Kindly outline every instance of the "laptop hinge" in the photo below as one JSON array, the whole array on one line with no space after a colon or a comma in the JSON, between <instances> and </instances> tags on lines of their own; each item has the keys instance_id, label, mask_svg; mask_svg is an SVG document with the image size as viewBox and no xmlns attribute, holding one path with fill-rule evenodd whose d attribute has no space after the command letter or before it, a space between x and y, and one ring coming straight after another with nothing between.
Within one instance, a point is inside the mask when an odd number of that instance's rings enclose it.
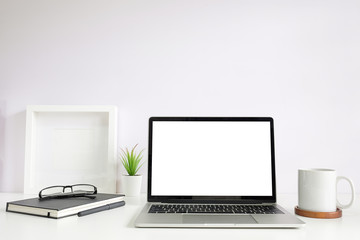
<instances>
[{"instance_id":1,"label":"laptop hinge","mask_svg":"<svg viewBox=\"0 0 360 240\"><path fill-rule=\"evenodd\" d=\"M164 201L159 201L162 203L169 203L188 204L274 204L270 202L266 202L266 203L262 201L252 200L233 201L216 201L218 200L210 201L206 201L188 200L176 200L168 199Z\"/></svg>"}]
</instances>

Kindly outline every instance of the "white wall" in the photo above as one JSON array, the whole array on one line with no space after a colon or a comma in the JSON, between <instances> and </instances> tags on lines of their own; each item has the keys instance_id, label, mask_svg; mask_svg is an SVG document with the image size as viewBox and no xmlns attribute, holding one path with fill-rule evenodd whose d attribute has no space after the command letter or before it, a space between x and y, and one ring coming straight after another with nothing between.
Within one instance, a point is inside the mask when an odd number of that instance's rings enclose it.
<instances>
[{"instance_id":1,"label":"white wall","mask_svg":"<svg viewBox=\"0 0 360 240\"><path fill-rule=\"evenodd\" d=\"M25 112L26 104L104 104L117 105L119 109L119 145L130 146L139 142L141 147L147 147L147 118L155 115L174 116L273 116L275 120L278 192L297 192L297 168L318 167L336 168L339 173L353 179L358 190L360 189L360 108L360 0L308 0L304 1L268 0L100 0L0 0L0 191L23 191ZM141 172L146 175L146 167Z\"/></svg>"}]
</instances>

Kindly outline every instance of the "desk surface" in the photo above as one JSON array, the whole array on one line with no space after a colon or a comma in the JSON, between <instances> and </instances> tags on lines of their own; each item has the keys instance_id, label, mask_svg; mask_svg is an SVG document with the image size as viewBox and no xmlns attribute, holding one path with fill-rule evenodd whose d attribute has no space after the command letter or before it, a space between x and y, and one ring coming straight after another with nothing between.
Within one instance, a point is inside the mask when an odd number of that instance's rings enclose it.
<instances>
[{"instance_id":1,"label":"desk surface","mask_svg":"<svg viewBox=\"0 0 360 240\"><path fill-rule=\"evenodd\" d=\"M33 197L32 195L27 195L12 193L0 193L0 238L5 240L14 239L18 240L25 239L29 240L34 239L38 240L61 239L97 240L106 239L141 239L172 240L205 239L209 240L228 239L315 239L360 239L360 200L358 195L353 207L343 210L343 217L338 219L314 219L303 217L298 217L307 223L305 227L298 229L152 229L134 228L134 222L136 217L145 203L145 195L135 198L126 198L126 206L120 208L102 212L82 217L72 216L57 220L14 213L5 212L6 202ZM293 214L293 209L297 202L297 196L280 194L278 197L278 203ZM345 198L348 196L341 196Z\"/></svg>"}]
</instances>

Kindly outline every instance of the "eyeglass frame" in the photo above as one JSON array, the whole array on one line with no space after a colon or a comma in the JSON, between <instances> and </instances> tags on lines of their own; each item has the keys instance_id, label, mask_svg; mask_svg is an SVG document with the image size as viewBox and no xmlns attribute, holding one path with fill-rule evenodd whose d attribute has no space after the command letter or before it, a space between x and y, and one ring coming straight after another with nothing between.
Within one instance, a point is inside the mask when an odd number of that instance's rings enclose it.
<instances>
[{"instance_id":1,"label":"eyeglass frame","mask_svg":"<svg viewBox=\"0 0 360 240\"><path fill-rule=\"evenodd\" d=\"M67 198L76 197L82 197L95 198L97 193L97 187L91 184L76 184L72 185L56 185L47 187L40 190L38 195L40 200L51 199ZM63 188L62 192L65 193L65 189L66 189L70 188L71 190L72 191L65 195L54 195L42 196L42 192L45 190L52 188L57 188L55 187L62 188ZM94 188L94 191L90 193L83 193L85 192L78 193L74 193L73 188L75 186L82 186L80 185L89 186L90 186Z\"/></svg>"}]
</instances>

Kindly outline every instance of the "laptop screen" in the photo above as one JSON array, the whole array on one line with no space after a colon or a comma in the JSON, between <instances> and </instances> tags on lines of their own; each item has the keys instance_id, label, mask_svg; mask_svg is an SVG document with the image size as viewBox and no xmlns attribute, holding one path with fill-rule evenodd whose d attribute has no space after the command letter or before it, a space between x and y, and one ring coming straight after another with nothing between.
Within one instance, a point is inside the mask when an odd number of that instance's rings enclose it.
<instances>
[{"instance_id":1,"label":"laptop screen","mask_svg":"<svg viewBox=\"0 0 360 240\"><path fill-rule=\"evenodd\" d=\"M259 199L263 197L272 197L274 193L275 179L273 174L274 168L273 120L269 118L173 118L160 117L150 118L149 155L149 184L148 188L150 195L162 198L219 199Z\"/></svg>"}]
</instances>

